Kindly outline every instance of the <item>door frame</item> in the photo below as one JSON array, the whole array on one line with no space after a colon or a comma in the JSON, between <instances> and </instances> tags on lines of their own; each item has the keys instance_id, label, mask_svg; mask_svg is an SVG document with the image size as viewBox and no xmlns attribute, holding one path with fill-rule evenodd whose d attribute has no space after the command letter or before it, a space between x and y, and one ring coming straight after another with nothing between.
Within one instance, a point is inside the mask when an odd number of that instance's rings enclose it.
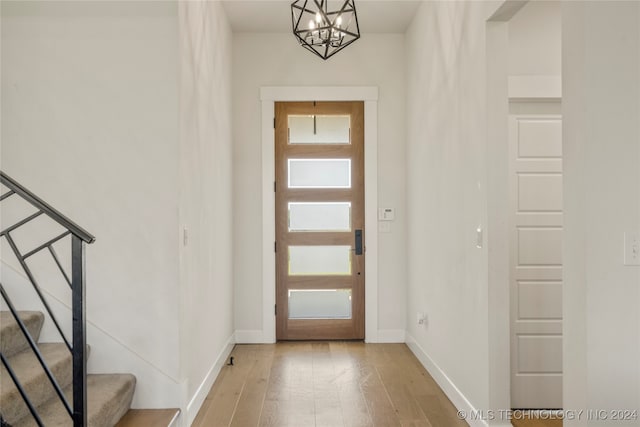
<instances>
[{"instance_id":1,"label":"door frame","mask_svg":"<svg viewBox=\"0 0 640 427\"><path fill-rule=\"evenodd\" d=\"M378 342L378 275L377 188L378 175L377 140L377 119L378 87L282 87L261 87L260 94L261 104L262 154L262 267L263 293L262 298L263 322L262 337L256 337L252 342L274 343L276 339L276 320L274 307L276 302L276 260L274 248L275 236L275 195L273 188L275 177L275 136L274 131L275 101L364 101L364 149L365 185L365 230L373 230L366 235L365 248L365 342L370 343Z\"/></svg>"}]
</instances>

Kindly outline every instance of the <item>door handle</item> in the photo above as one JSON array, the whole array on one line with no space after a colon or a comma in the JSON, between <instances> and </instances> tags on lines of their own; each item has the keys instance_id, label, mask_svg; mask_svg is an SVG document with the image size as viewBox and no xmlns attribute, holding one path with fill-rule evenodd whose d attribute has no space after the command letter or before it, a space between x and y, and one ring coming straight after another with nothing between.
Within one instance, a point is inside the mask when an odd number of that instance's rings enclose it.
<instances>
[{"instance_id":1,"label":"door handle","mask_svg":"<svg viewBox=\"0 0 640 427\"><path fill-rule=\"evenodd\" d=\"M362 240L362 230L360 229L356 229L355 232L355 254L358 255L362 255L363 251Z\"/></svg>"}]
</instances>

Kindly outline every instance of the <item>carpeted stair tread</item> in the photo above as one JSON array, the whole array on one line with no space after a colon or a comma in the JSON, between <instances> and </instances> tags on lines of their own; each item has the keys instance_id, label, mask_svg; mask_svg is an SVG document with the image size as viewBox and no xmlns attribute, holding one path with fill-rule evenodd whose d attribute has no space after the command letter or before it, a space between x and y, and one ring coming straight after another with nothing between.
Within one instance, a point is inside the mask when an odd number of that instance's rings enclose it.
<instances>
[{"instance_id":1,"label":"carpeted stair tread","mask_svg":"<svg viewBox=\"0 0 640 427\"><path fill-rule=\"evenodd\" d=\"M130 374L94 374L87 377L88 422L87 427L113 427L124 415L128 410L132 400L136 382L136 378ZM69 427L73 424L70 417L61 402L55 397L38 408L38 413L47 427ZM21 420L13 424L13 427L37 427L37 423L30 414ZM70 386L64 389L68 399L71 400L72 391Z\"/></svg>"},{"instance_id":2,"label":"carpeted stair tread","mask_svg":"<svg viewBox=\"0 0 640 427\"><path fill-rule=\"evenodd\" d=\"M0 311L0 351L6 357L10 357L28 348L28 343L26 339L23 335L18 324L10 311ZM19 311L18 314L30 333L34 341L38 342L40 332L44 321L44 317L43 313L35 311Z\"/></svg>"},{"instance_id":3,"label":"carpeted stair tread","mask_svg":"<svg viewBox=\"0 0 640 427\"><path fill-rule=\"evenodd\" d=\"M10 357L9 363L33 404L37 406L47 401L55 392L53 386L47 377L34 352L30 348ZM72 361L71 354L65 344L57 343L38 344L39 349L51 372L63 389L72 382ZM7 422L12 423L27 415L29 411L18 390L3 365L0 369L0 411Z\"/></svg>"}]
</instances>

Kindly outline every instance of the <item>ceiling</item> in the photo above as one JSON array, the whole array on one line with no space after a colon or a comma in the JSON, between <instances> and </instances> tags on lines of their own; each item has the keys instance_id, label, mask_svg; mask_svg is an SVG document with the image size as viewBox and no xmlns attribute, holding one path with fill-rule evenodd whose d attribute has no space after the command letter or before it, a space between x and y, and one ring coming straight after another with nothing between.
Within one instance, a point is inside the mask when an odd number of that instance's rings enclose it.
<instances>
[{"instance_id":1,"label":"ceiling","mask_svg":"<svg viewBox=\"0 0 640 427\"><path fill-rule=\"evenodd\" d=\"M291 0L223 0L222 2L234 32L273 32L282 33L291 31ZM355 0L356 9L361 33L404 33L416 12L421 0Z\"/></svg>"}]
</instances>

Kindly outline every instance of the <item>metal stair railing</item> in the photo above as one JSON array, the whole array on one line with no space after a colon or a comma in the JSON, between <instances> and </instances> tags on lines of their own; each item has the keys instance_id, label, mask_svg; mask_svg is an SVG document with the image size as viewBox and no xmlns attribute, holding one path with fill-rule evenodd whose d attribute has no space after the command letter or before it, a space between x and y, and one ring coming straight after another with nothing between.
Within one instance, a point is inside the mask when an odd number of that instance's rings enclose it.
<instances>
[{"instance_id":1,"label":"metal stair railing","mask_svg":"<svg viewBox=\"0 0 640 427\"><path fill-rule=\"evenodd\" d=\"M0 195L0 203L14 196L19 197L34 207L36 212L25 217L0 231L0 239L4 238L39 298L46 312L72 355L73 395L71 404L65 396L63 390L47 365L34 339L21 319L4 286L0 282L0 294L10 311L52 385L58 397L66 409L75 427L85 427L87 423L86 313L85 278L85 245L95 242L95 237L72 221L12 178L0 170L0 183L9 190ZM66 335L46 299L27 261L30 257L46 249L49 252L64 279L71 289L72 333L71 341ZM29 223L44 214L65 229L62 233L44 242L30 251L22 253L16 243L12 233ZM34 419L39 426L45 426L33 404L10 365L7 357L0 352L0 358ZM68 275L53 245L66 238L70 238L71 274Z\"/></svg>"}]
</instances>

